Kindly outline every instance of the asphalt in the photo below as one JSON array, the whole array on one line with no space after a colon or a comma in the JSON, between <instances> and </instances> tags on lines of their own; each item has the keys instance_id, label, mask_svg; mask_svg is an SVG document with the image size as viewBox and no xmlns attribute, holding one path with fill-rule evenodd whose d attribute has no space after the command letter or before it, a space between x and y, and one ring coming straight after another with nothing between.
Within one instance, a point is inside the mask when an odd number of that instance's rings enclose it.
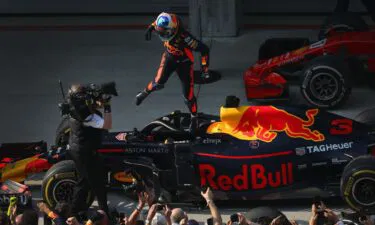
<instances>
[{"instance_id":1,"label":"asphalt","mask_svg":"<svg viewBox=\"0 0 375 225\"><path fill-rule=\"evenodd\" d=\"M44 140L52 144L54 139L55 130L60 120L60 116L57 104L62 101L58 80L62 81L65 88L74 83L98 83L110 81L116 81L120 97L113 98L113 130L128 130L136 127L140 128L153 119L177 109L187 111L182 97L180 83L177 76L172 76L163 90L154 93L147 98L141 106L136 107L134 103L134 96L155 76L163 49L162 44L155 35L150 43L145 41L143 31L137 30L128 30L104 31L92 30L90 31L9 31L0 33L0 61L1 65L0 102L2 106L1 119L0 142L14 142ZM262 42L268 38L275 37L309 37L314 40L316 34L316 30L250 30L235 38L205 38L204 42L211 46L211 69L218 71L222 74L222 79L217 82L200 86L200 90L198 98L199 110L206 113L218 114L220 105L224 103L225 95L235 95L239 97L243 104L247 104L242 77L245 70L256 61L259 47ZM366 108L373 107L375 103L371 97L373 92L366 89L355 89L346 107L335 112L351 118ZM292 94L293 104L304 104L298 93L298 89L294 88Z\"/></svg>"}]
</instances>

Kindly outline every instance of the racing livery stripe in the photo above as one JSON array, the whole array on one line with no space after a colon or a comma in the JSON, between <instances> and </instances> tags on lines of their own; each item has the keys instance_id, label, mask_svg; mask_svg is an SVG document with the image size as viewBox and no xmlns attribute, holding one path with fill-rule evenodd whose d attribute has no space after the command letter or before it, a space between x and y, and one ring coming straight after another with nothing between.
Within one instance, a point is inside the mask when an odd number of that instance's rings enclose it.
<instances>
[{"instance_id":1,"label":"racing livery stripe","mask_svg":"<svg viewBox=\"0 0 375 225\"><path fill-rule=\"evenodd\" d=\"M289 155L293 153L293 151L285 151L281 152L273 153L256 155L246 156L231 156L214 154L206 153L195 153L195 154L200 156L216 158L227 159L254 159L265 158L281 156Z\"/></svg>"},{"instance_id":2,"label":"racing livery stripe","mask_svg":"<svg viewBox=\"0 0 375 225\"><path fill-rule=\"evenodd\" d=\"M123 149L98 149L97 152L100 153L112 153L125 152L125 150Z\"/></svg>"}]
</instances>

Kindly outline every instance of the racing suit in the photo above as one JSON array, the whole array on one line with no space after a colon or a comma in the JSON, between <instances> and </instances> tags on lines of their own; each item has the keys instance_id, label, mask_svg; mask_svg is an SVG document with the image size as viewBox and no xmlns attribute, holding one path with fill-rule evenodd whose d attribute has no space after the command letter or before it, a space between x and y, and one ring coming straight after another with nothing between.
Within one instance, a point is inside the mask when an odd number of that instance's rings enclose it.
<instances>
[{"instance_id":1,"label":"racing suit","mask_svg":"<svg viewBox=\"0 0 375 225\"><path fill-rule=\"evenodd\" d=\"M165 41L164 45L166 49L162 56L160 66L154 79L147 86L143 92L148 94L154 91L162 89L172 73L176 71L182 84L183 96L191 114L196 116L197 110L197 105L196 98L194 94L194 67L193 69L194 57L192 51L200 52L201 58L202 72L208 72L209 60L209 50L208 46L196 39L180 25L176 35L169 41ZM155 22L150 25L156 27Z\"/></svg>"},{"instance_id":2,"label":"racing suit","mask_svg":"<svg viewBox=\"0 0 375 225\"><path fill-rule=\"evenodd\" d=\"M344 12L348 12L350 1L351 0L337 0L337 1L334 13L335 12L337 13ZM361 0L363 5L365 6L368 12L369 12L372 19L375 23L375 1L373 0Z\"/></svg>"},{"instance_id":3,"label":"racing suit","mask_svg":"<svg viewBox=\"0 0 375 225\"><path fill-rule=\"evenodd\" d=\"M101 209L108 213L107 198L105 184L105 175L103 163L97 154L96 150L100 147L102 135L104 129L102 129L104 122L102 115L98 110L94 114L87 112L83 118L87 118L83 122L72 117L70 119L71 134L69 142L69 154L75 163L78 174L78 182L75 187L72 205L72 214L77 216L79 212L86 211L88 209L84 207L87 200L88 192L92 190L97 198L100 210Z\"/></svg>"}]
</instances>

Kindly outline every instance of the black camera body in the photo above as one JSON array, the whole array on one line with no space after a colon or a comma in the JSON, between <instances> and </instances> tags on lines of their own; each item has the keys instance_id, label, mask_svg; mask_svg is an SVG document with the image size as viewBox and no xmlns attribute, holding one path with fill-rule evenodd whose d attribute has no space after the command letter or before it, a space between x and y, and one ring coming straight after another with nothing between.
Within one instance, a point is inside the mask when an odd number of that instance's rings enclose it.
<instances>
[{"instance_id":1,"label":"black camera body","mask_svg":"<svg viewBox=\"0 0 375 225\"><path fill-rule=\"evenodd\" d=\"M79 109L92 107L96 108L95 107L97 101L102 102L106 99L110 98L112 96L118 96L115 82L110 82L104 83L98 85L94 84L82 85L81 91L77 94L70 94L66 100L62 89L63 94L64 102L58 104L60 111L62 116L67 115L77 117L77 115L81 114Z\"/></svg>"}]
</instances>

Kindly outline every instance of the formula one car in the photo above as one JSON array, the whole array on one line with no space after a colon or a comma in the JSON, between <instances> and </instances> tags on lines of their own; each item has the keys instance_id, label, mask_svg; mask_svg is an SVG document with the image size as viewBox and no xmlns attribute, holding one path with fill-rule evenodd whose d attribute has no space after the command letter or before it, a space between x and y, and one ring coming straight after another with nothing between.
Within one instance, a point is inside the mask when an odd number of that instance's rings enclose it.
<instances>
[{"instance_id":1,"label":"formula one car","mask_svg":"<svg viewBox=\"0 0 375 225\"><path fill-rule=\"evenodd\" d=\"M65 158L65 151L61 151L61 148L52 147L47 151L47 143L43 141L38 142L12 143L5 143L1 144L0 149L0 183L3 183L9 180L22 183L31 175L47 171L55 163Z\"/></svg>"},{"instance_id":2,"label":"formula one car","mask_svg":"<svg viewBox=\"0 0 375 225\"><path fill-rule=\"evenodd\" d=\"M375 32L367 31L368 27L362 20L352 16L339 14L332 17L326 22L332 24L325 24L319 35L320 40L312 43L307 38L274 38L266 41L259 50L259 60L244 73L244 80L247 98L250 100L255 99L284 99L289 97L289 85L296 82L300 87L301 94L311 106L322 108L336 108L344 104L350 96L353 83L359 80L375 88Z\"/></svg>"},{"instance_id":3,"label":"formula one car","mask_svg":"<svg viewBox=\"0 0 375 225\"><path fill-rule=\"evenodd\" d=\"M322 196L342 196L353 209L375 213L375 156L375 114L375 110L364 111L356 121L315 108L296 108L269 106L239 106L239 99L229 95L225 104L220 110L220 116L199 114L199 129L195 135L187 132L190 122L190 114L177 111L159 118L153 121L140 130L107 133L104 137L101 148L97 150L103 157L108 173L106 180L111 189L140 191L145 190L160 196L160 200L168 202L197 202L201 200L200 195L201 187L210 186L219 200L250 199L283 199L312 197L318 193ZM62 200L69 201L77 178L73 161L66 159L51 167L44 177L42 191L44 200L51 206ZM69 135L68 117L59 126L57 140L59 145L64 145ZM94 197L88 193L86 204L91 204Z\"/></svg>"}]
</instances>

